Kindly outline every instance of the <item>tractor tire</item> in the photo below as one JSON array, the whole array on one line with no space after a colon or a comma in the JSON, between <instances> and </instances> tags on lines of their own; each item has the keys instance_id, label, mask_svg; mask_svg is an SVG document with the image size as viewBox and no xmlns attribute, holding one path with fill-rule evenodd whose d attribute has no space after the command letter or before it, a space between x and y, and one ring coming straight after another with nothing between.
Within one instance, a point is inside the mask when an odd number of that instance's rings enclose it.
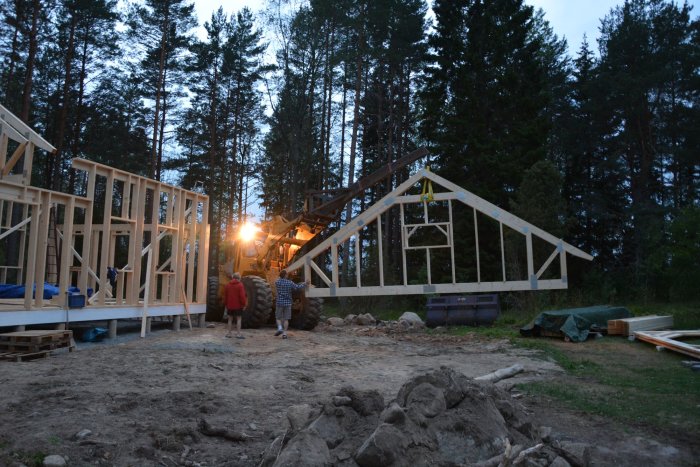
<instances>
[{"instance_id":1,"label":"tractor tire","mask_svg":"<svg viewBox=\"0 0 700 467\"><path fill-rule=\"evenodd\" d=\"M319 321L323 308L323 299L319 298L307 298L302 300L303 305L301 309L293 314L290 322L290 326L296 329L305 330L311 330L315 328Z\"/></svg>"},{"instance_id":2,"label":"tractor tire","mask_svg":"<svg viewBox=\"0 0 700 467\"><path fill-rule=\"evenodd\" d=\"M245 289L248 303L243 313L242 322L242 326L246 328L257 328L267 323L271 316L272 312L272 294L270 286L265 280L260 277L253 275L242 277L242 282Z\"/></svg>"},{"instance_id":3,"label":"tractor tire","mask_svg":"<svg viewBox=\"0 0 700 467\"><path fill-rule=\"evenodd\" d=\"M219 278L216 276L210 276L208 279L207 296L206 319L208 321L218 322L222 320L223 312L224 314L223 297L219 293Z\"/></svg>"}]
</instances>

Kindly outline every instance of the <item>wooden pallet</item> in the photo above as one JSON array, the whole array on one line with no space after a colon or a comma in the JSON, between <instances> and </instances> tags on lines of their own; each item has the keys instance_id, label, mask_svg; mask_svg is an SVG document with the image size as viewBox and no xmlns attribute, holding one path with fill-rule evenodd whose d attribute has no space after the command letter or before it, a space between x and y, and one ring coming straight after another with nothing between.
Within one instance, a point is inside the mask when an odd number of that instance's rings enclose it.
<instances>
[{"instance_id":1,"label":"wooden pallet","mask_svg":"<svg viewBox=\"0 0 700 467\"><path fill-rule=\"evenodd\" d=\"M19 361L33 358L46 357L54 350L67 347L69 351L75 350L75 344L73 338L72 331L42 330L33 330L0 334L0 359Z\"/></svg>"},{"instance_id":2,"label":"wooden pallet","mask_svg":"<svg viewBox=\"0 0 700 467\"><path fill-rule=\"evenodd\" d=\"M43 350L45 351L33 352L12 352L0 353L0 360L5 361L13 361L18 362L32 360L42 358L48 358L52 352L49 350Z\"/></svg>"},{"instance_id":3,"label":"wooden pallet","mask_svg":"<svg viewBox=\"0 0 700 467\"><path fill-rule=\"evenodd\" d=\"M652 315L648 316L636 317L612 320L609 320L607 324L607 334L612 335L618 335L629 336L638 331L652 331L673 328L673 316L662 316Z\"/></svg>"},{"instance_id":4,"label":"wooden pallet","mask_svg":"<svg viewBox=\"0 0 700 467\"><path fill-rule=\"evenodd\" d=\"M700 337L700 330L676 330L672 331L640 331L633 333L637 339L681 353L700 359L700 345L691 344L677 340L680 338L696 338Z\"/></svg>"}]
</instances>

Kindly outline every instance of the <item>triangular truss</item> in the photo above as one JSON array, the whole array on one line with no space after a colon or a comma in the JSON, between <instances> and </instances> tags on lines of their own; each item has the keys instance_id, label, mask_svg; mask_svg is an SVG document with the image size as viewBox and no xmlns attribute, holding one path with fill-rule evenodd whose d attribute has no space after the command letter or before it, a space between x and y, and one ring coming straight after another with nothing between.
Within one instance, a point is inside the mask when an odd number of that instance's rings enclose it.
<instances>
[{"instance_id":1,"label":"triangular truss","mask_svg":"<svg viewBox=\"0 0 700 467\"><path fill-rule=\"evenodd\" d=\"M288 267L289 272L303 268L305 278L319 285L307 291L307 296L314 297L386 295L449 293L496 292L567 288L566 253L591 261L592 256L426 169L422 169L390 193L353 219L341 229ZM474 231L475 247L472 253L476 274L475 280L464 281L457 272L455 255L465 255L465 252L455 252L454 237L465 233L454 231L453 213L456 203L472 209ZM402 277L397 283L389 284L385 274L382 231L383 220L388 210L398 208L400 213ZM500 239L487 239L500 243L501 265L498 280L483 280L480 256L479 225L477 213L498 224ZM526 261L526 277L510 277L506 270L506 249L504 239L504 227L523 238ZM341 285L339 266L339 250L344 244L350 257L348 265L353 264L354 285ZM426 251L422 269L426 272L420 280L408 276L407 255L414 255L422 250ZM422 181L430 181L446 191L436 191L430 200L425 195L409 193ZM442 248L441 263L452 262L447 272L433 279L431 258ZM533 242L543 245L549 255L537 262ZM447 217L439 222L429 210L436 205L442 206ZM432 242L416 241L419 232L431 231L437 239ZM373 256L364 253L367 243L372 243L375 252ZM368 281L363 273L370 269L374 276ZM369 241L367 237L370 231L377 238ZM407 216L407 210L413 210L413 216ZM559 269L552 267L558 261ZM370 260L377 264L366 264ZM443 252L449 248L449 255ZM415 212L423 213L416 217Z\"/></svg>"}]
</instances>

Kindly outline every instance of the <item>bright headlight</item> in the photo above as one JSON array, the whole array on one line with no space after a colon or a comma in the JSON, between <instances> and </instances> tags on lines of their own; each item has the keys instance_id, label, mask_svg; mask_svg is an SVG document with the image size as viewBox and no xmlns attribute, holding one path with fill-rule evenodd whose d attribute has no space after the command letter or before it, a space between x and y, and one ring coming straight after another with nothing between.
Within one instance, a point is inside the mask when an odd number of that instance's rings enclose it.
<instances>
[{"instance_id":1,"label":"bright headlight","mask_svg":"<svg viewBox=\"0 0 700 467\"><path fill-rule=\"evenodd\" d=\"M251 223L244 223L239 232L239 238L244 241L250 241L254 239L259 229L257 226Z\"/></svg>"}]
</instances>

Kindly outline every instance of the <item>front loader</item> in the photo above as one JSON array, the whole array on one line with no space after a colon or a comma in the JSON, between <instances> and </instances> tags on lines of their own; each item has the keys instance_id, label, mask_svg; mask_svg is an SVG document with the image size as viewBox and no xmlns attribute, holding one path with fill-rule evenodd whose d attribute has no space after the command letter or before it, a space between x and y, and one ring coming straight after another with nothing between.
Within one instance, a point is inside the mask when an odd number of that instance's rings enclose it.
<instances>
[{"instance_id":1,"label":"front loader","mask_svg":"<svg viewBox=\"0 0 700 467\"><path fill-rule=\"evenodd\" d=\"M258 225L245 223L239 226L232 240L223 247L225 258L224 264L219 269L219 276L208 277L207 315L209 319L218 319L222 316L224 287L231 272L240 272L248 299L248 305L243 313L242 324L248 328L257 328L273 319L274 313L275 282L279 276L279 272L290 264L300 248L319 234L338 217L347 204L360 193L427 154L426 148L420 148L362 178L348 188L313 192L309 193L302 213L290 220L279 215ZM296 329L311 330L317 325L322 311L322 298L309 298L301 291L295 294L290 325ZM300 280L291 276L291 280Z\"/></svg>"}]
</instances>

